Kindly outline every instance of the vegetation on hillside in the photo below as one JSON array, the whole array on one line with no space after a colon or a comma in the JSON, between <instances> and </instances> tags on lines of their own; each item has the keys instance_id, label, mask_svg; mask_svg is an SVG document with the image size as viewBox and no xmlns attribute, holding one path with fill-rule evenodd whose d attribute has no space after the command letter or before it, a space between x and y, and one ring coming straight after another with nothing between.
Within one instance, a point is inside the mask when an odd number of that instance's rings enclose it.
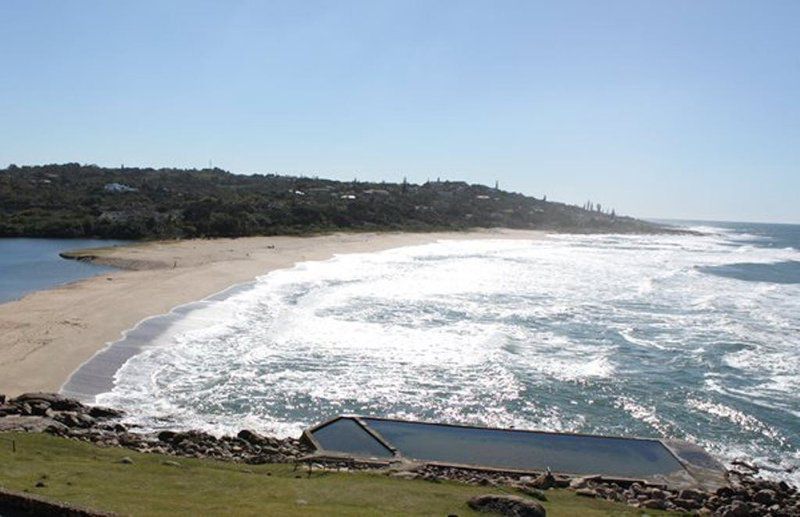
<instances>
[{"instance_id":1,"label":"vegetation on hillside","mask_svg":"<svg viewBox=\"0 0 800 517\"><path fill-rule=\"evenodd\" d=\"M308 233L338 230L454 230L478 227L501 227L580 232L651 232L660 229L653 224L601 211L600 205L572 206L464 182L438 181L423 184L346 182L314 178L271 175L235 175L216 168L200 170L108 168L71 163L59 165L11 167L0 170L0 237L93 237L127 239L219 237Z\"/></svg>"},{"instance_id":2,"label":"vegetation on hillside","mask_svg":"<svg viewBox=\"0 0 800 517\"><path fill-rule=\"evenodd\" d=\"M85 443L36 433L0 433L0 487L20 492L25 491L55 500L126 515L477 515L465 504L470 497L486 493L503 493L509 489L465 485L452 482L435 483L421 480L405 480L374 474L312 471L310 477L305 469L295 472L292 465L282 464L248 465L135 452L119 448L103 448ZM567 490L548 490L545 505L548 517L571 516L633 516L644 514L642 510L606 501L581 497ZM648 515L661 515L666 513L647 509ZM16 452L11 447L12 438L16 443ZM126 456L132 463L121 462Z\"/></svg>"}]
</instances>

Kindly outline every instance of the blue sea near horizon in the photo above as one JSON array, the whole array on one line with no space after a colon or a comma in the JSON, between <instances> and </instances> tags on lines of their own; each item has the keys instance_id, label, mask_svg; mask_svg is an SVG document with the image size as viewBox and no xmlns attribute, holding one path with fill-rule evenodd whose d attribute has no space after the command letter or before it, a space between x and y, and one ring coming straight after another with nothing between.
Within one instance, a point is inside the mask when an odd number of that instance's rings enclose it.
<instances>
[{"instance_id":1,"label":"blue sea near horizon","mask_svg":"<svg viewBox=\"0 0 800 517\"><path fill-rule=\"evenodd\" d=\"M741 248L748 245L775 249L800 249L800 225L781 223L745 223L694 221L664 221L664 223L682 226L697 226L707 225L731 232L732 236L729 246L736 248ZM699 267L700 271L745 281L796 284L800 284L800 260L788 260L768 263L750 263L746 262L732 263L715 266Z\"/></svg>"},{"instance_id":2,"label":"blue sea near horizon","mask_svg":"<svg viewBox=\"0 0 800 517\"><path fill-rule=\"evenodd\" d=\"M58 253L72 250L120 245L126 242L116 240L82 239L5 238L4 238L0 238L0 304L19 299L32 292L51 288L108 272L115 269L86 262L62 259Z\"/></svg>"}]
</instances>

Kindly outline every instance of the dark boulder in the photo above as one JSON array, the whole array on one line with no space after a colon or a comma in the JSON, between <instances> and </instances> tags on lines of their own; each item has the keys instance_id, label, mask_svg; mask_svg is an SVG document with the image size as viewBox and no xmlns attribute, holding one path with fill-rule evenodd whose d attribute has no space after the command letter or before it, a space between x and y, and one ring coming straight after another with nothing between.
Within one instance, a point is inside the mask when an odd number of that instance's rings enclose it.
<instances>
[{"instance_id":1,"label":"dark boulder","mask_svg":"<svg viewBox=\"0 0 800 517\"><path fill-rule=\"evenodd\" d=\"M667 506L666 507L666 502L662 499L648 499L641 503L641 506L645 508L652 509L665 510Z\"/></svg>"},{"instance_id":2,"label":"dark boulder","mask_svg":"<svg viewBox=\"0 0 800 517\"><path fill-rule=\"evenodd\" d=\"M694 510L698 509L702 507L702 503L694 499L675 498L671 502L676 506L683 509L688 510Z\"/></svg>"},{"instance_id":3,"label":"dark boulder","mask_svg":"<svg viewBox=\"0 0 800 517\"><path fill-rule=\"evenodd\" d=\"M124 416L124 411L98 406L92 406L89 410L89 414L91 417L100 419L117 418Z\"/></svg>"},{"instance_id":4,"label":"dark boulder","mask_svg":"<svg viewBox=\"0 0 800 517\"><path fill-rule=\"evenodd\" d=\"M174 431L165 430L158 433L157 438L163 442L172 443L175 439L178 433Z\"/></svg>"},{"instance_id":5,"label":"dark boulder","mask_svg":"<svg viewBox=\"0 0 800 517\"><path fill-rule=\"evenodd\" d=\"M240 439L248 443L255 445L270 444L267 438L255 432L250 430L244 429L239 432L237 436Z\"/></svg>"},{"instance_id":6,"label":"dark boulder","mask_svg":"<svg viewBox=\"0 0 800 517\"><path fill-rule=\"evenodd\" d=\"M776 494L773 490L767 489L762 489L753 496L753 500L758 503L764 505L769 506L774 504L775 500Z\"/></svg>"},{"instance_id":7,"label":"dark boulder","mask_svg":"<svg viewBox=\"0 0 800 517\"><path fill-rule=\"evenodd\" d=\"M484 512L491 512L506 516L519 517L542 517L546 516L546 511L544 507L536 501L517 496L501 495L493 495L482 495L471 498L468 502L468 506L475 511Z\"/></svg>"},{"instance_id":8,"label":"dark boulder","mask_svg":"<svg viewBox=\"0 0 800 517\"><path fill-rule=\"evenodd\" d=\"M46 404L54 410L59 411L80 411L85 410L85 406L78 401L56 393L50 393L39 392L35 393L26 393L19 396L12 400L13 403L20 405L26 403Z\"/></svg>"},{"instance_id":9,"label":"dark boulder","mask_svg":"<svg viewBox=\"0 0 800 517\"><path fill-rule=\"evenodd\" d=\"M701 491L690 489L682 489L678 494L678 498L683 499L687 499L694 500L700 502L704 501L707 497L707 495Z\"/></svg>"},{"instance_id":10,"label":"dark boulder","mask_svg":"<svg viewBox=\"0 0 800 517\"><path fill-rule=\"evenodd\" d=\"M9 415L14 415L19 414L19 409L16 405L6 404L0 403L0 418Z\"/></svg>"},{"instance_id":11,"label":"dark boulder","mask_svg":"<svg viewBox=\"0 0 800 517\"><path fill-rule=\"evenodd\" d=\"M754 515L750 510L747 504L740 501L734 501L733 503L727 506L718 509L717 512L722 517L750 517Z\"/></svg>"}]
</instances>

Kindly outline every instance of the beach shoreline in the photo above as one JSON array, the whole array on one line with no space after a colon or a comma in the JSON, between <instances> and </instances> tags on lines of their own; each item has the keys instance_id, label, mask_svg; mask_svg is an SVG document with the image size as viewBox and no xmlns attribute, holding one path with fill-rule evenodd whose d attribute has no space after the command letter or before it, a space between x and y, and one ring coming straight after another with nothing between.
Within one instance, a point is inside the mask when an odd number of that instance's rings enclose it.
<instances>
[{"instance_id":1,"label":"beach shoreline","mask_svg":"<svg viewBox=\"0 0 800 517\"><path fill-rule=\"evenodd\" d=\"M46 290L30 293L21 299L0 304L0 392L11 396L34 391L58 391L76 370L109 345L123 338L125 332L135 327L143 320L168 313L176 307L207 298L274 270L292 267L299 262L329 259L338 254L375 252L399 247L421 245L443 240L510 239L541 239L546 232L523 230L489 229L464 232L418 233L340 233L306 237L286 236L199 240L158 241L65 253L66 257L121 268L116 271Z\"/></svg>"}]
</instances>

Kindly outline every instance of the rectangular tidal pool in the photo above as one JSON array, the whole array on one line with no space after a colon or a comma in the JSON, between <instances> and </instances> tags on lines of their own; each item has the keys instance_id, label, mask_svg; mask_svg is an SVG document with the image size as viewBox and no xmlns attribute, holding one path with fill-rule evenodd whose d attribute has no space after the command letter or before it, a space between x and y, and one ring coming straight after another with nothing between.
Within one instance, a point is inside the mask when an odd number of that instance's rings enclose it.
<instances>
[{"instance_id":1,"label":"rectangular tidal pool","mask_svg":"<svg viewBox=\"0 0 800 517\"><path fill-rule=\"evenodd\" d=\"M603 475L608 477L644 479L663 478L686 473L685 466L661 440L485 428L376 418L346 416L327 422L308 431L315 446L321 451L350 456L387 460L398 457L423 462L517 471L551 471L559 473L582 475Z\"/></svg>"}]
</instances>

